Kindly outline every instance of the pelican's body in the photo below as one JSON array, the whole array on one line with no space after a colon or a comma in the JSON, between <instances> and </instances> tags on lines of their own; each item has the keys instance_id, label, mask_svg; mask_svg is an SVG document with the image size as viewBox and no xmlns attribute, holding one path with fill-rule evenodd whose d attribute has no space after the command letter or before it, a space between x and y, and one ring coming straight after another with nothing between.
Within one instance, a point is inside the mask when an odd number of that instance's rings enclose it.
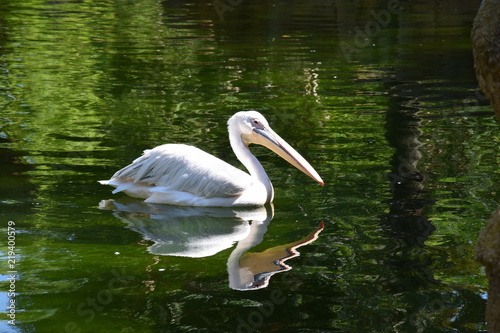
<instances>
[{"instance_id":1,"label":"pelican's body","mask_svg":"<svg viewBox=\"0 0 500 333\"><path fill-rule=\"evenodd\" d=\"M315 170L292 148L271 129L263 116L255 111L241 111L232 116L228 122L228 128L231 146L237 157L248 170L249 174L197 148L181 144L165 144L150 150L146 150L143 155L124 168L115 173L111 179L100 183L116 187L113 193L122 191L132 197L144 198L146 202L171 204L189 206L259 206L272 202L274 194L272 185L262 166L248 148L249 143L262 144L274 151L312 178L322 184L322 180Z\"/></svg>"}]
</instances>

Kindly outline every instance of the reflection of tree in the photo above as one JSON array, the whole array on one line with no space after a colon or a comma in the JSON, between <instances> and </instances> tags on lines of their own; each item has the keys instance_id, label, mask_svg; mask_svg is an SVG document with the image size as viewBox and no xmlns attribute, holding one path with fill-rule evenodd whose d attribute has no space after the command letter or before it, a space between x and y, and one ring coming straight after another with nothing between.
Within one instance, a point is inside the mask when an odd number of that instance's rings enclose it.
<instances>
[{"instance_id":1,"label":"reflection of tree","mask_svg":"<svg viewBox=\"0 0 500 333\"><path fill-rule=\"evenodd\" d=\"M389 227L388 231L392 236L404 241L406 245L416 246L423 245L434 229L426 217L422 216L422 209L426 206L431 205L435 202L425 198L427 193L423 188L423 183L427 176L418 170L417 164L421 157L419 149L421 144L417 138L422 134L419 128L420 120L415 114L407 110L398 110L392 109L387 112L387 131L386 136L390 145L396 149L391 163L392 172L388 174L388 178L393 198L387 202L391 206L389 213L382 219Z\"/></svg>"},{"instance_id":2,"label":"reflection of tree","mask_svg":"<svg viewBox=\"0 0 500 333\"><path fill-rule=\"evenodd\" d=\"M436 215L426 216L426 212L432 212L435 208L427 209L435 203L425 185L427 177L422 171L421 152L427 154L432 153L434 149L442 149L439 145L440 140L429 144L433 148L425 147L420 143L422 117L416 113L424 108L414 108L420 101L418 90L411 89L409 99L413 102L409 104L400 99L397 106L390 105L387 115L386 136L389 143L395 150L391 164L391 171L388 176L392 198L386 201L390 207L388 213L381 217L386 233L396 241L384 248L383 263L395 268L398 273L390 282L392 286L404 287L404 296L409 297L407 316L404 325L410 326L412 331L425 332L437 324L436 318L445 318L449 320L458 314L450 314L447 309L454 308L460 315L467 311L459 309L465 306L463 299L454 296L449 292L450 284L454 274L448 275L442 271L456 269L461 271L455 276L464 276L463 271L469 268L470 262L466 260L470 252L460 252L463 248L456 248L457 242L442 243L437 247L428 247L435 238L428 239L436 228L429 218ZM441 263L446 262L448 267L436 270L436 250L445 248L446 252L437 255ZM394 90L396 96L407 96L409 91L396 85ZM482 309L481 298L477 296L471 302L476 301L478 309ZM440 234L446 232L440 229ZM432 162L427 165L434 166Z\"/></svg>"},{"instance_id":3,"label":"reflection of tree","mask_svg":"<svg viewBox=\"0 0 500 333\"><path fill-rule=\"evenodd\" d=\"M381 221L388 235L398 241L392 248L386 248L392 255L384 260L386 264L398 268L402 275L398 279L408 280L408 284L414 288L436 282L433 276L433 271L428 267L431 263L427 255L422 255L422 247L435 228L424 214L423 210L426 206L433 205L434 201L427 198L428 193L423 186L426 176L423 172L419 171L418 164L421 157L419 136L421 135L420 122L415 110L411 108L402 108L399 104L388 109L386 120L386 136L389 143L395 150L391 164L392 172L388 176L392 197L387 203L390 207L389 212L381 217ZM412 326L421 321L427 312L418 309L410 313L408 324Z\"/></svg>"}]
</instances>

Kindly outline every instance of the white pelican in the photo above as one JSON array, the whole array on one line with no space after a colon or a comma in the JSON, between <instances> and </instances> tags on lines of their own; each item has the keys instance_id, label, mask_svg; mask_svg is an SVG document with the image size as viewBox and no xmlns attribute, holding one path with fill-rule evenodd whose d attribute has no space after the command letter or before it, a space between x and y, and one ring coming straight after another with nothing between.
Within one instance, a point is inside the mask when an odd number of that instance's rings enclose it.
<instances>
[{"instance_id":1,"label":"white pelican","mask_svg":"<svg viewBox=\"0 0 500 333\"><path fill-rule=\"evenodd\" d=\"M231 146L237 157L250 173L246 173L212 155L192 146L181 144L165 144L150 150L145 150L142 156L114 174L110 180L100 181L101 184L110 185L116 188L112 193L123 192L132 197L145 198L145 202L192 206L260 206L272 202L274 195L273 187L265 171L255 156L251 154L248 145L252 143L263 145L272 150L300 170L322 185L324 181L306 160L270 128L265 118L258 111L239 111L228 120L228 129Z\"/></svg>"}]
</instances>

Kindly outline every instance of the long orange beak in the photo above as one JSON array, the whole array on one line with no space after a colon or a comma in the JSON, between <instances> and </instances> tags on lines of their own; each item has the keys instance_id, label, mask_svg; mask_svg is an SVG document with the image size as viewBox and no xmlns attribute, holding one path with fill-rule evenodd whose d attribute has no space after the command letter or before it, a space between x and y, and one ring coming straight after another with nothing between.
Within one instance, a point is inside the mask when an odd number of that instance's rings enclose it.
<instances>
[{"instance_id":1,"label":"long orange beak","mask_svg":"<svg viewBox=\"0 0 500 333\"><path fill-rule=\"evenodd\" d=\"M261 129L254 128L253 131L254 135L251 135L251 143L254 143L262 145L273 151L301 171L322 185L324 185L324 182L314 168L293 148L275 132L271 128L265 127Z\"/></svg>"}]
</instances>

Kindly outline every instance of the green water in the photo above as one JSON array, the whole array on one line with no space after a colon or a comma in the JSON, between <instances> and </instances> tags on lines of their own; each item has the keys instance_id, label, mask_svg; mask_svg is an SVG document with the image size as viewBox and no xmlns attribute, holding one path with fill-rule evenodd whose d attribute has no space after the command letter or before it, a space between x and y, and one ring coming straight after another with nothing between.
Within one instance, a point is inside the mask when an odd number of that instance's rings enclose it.
<instances>
[{"instance_id":1,"label":"green water","mask_svg":"<svg viewBox=\"0 0 500 333\"><path fill-rule=\"evenodd\" d=\"M61 1L8 1L0 2L0 213L2 232L0 332L485 332L484 318L487 284L482 267L474 259L475 240L500 200L498 124L482 94L477 89L471 53L470 29L479 1L316 1L311 3L296 1ZM246 219L231 211L178 211L171 207L144 208L139 202L125 203L121 210L99 209L102 200L124 198L98 183L140 155L143 150L168 142L192 144L238 166L228 143L226 121L235 111L253 109L261 111L276 131L310 161L326 183L322 187L263 147L251 148L267 170L275 188L274 213L268 210ZM244 291L235 290L231 273L235 264L287 249L319 228L323 221L325 229L284 263L292 268L267 277L267 286ZM194 257L185 255L193 244L210 244L212 250ZM8 221L15 223L14 258L9 257ZM248 248L243 247L249 230L261 236ZM15 321L8 317L10 300L15 300Z\"/></svg>"}]
</instances>

